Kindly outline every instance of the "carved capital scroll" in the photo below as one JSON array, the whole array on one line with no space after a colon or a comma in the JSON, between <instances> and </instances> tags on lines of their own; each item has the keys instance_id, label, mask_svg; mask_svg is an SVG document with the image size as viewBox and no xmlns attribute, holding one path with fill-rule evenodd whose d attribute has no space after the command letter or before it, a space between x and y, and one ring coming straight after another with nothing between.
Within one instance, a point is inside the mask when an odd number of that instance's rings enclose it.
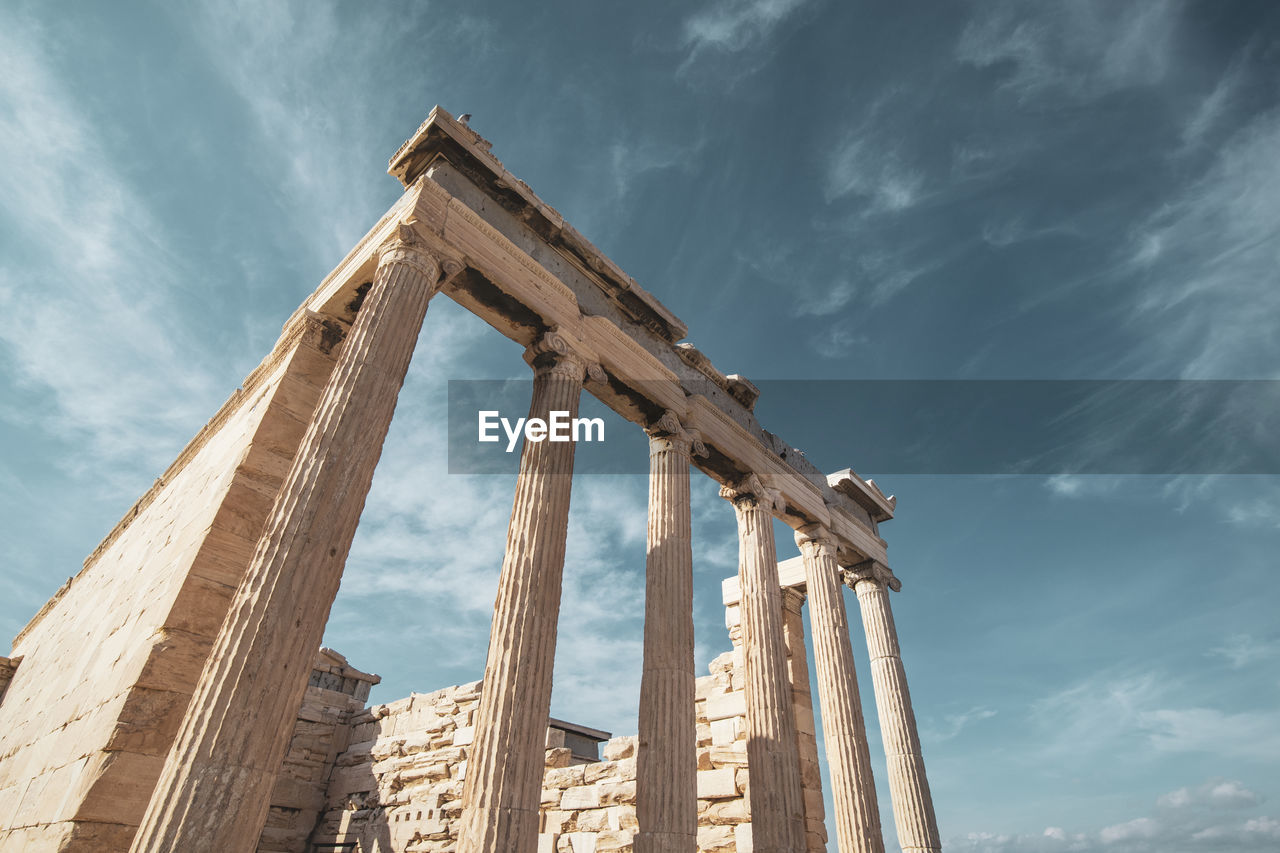
<instances>
[{"instance_id":1,"label":"carved capital scroll","mask_svg":"<svg viewBox=\"0 0 1280 853\"><path fill-rule=\"evenodd\" d=\"M687 455L706 456L708 452L698 430L685 427L674 410L667 409L660 418L644 429L650 437L653 450L672 448L683 451Z\"/></svg>"},{"instance_id":2,"label":"carved capital scroll","mask_svg":"<svg viewBox=\"0 0 1280 853\"><path fill-rule=\"evenodd\" d=\"M548 374L560 375L581 383L586 379L597 382L604 381L603 370L593 359L584 354L576 343L558 327L553 326L527 348L524 357L537 375Z\"/></svg>"},{"instance_id":3,"label":"carved capital scroll","mask_svg":"<svg viewBox=\"0 0 1280 853\"><path fill-rule=\"evenodd\" d=\"M760 507L771 513L779 512L785 508L780 491L766 486L757 474L751 473L731 485L722 486L720 496L730 501L738 509Z\"/></svg>"},{"instance_id":4,"label":"carved capital scroll","mask_svg":"<svg viewBox=\"0 0 1280 853\"><path fill-rule=\"evenodd\" d=\"M887 566L875 560L867 560L841 570L844 583L852 589L856 589L857 581L867 580L874 581L896 592L901 590L901 582Z\"/></svg>"}]
</instances>

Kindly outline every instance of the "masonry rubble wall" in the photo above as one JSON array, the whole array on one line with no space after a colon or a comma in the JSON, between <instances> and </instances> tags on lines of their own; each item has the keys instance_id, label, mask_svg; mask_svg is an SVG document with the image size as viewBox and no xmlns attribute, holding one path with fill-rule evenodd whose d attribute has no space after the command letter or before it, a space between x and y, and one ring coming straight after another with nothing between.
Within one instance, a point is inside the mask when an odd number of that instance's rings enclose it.
<instances>
[{"instance_id":1,"label":"masonry rubble wall","mask_svg":"<svg viewBox=\"0 0 1280 853\"><path fill-rule=\"evenodd\" d=\"M348 747L351 718L364 711L371 686L381 681L378 676L356 670L338 652L322 648L314 665L280 773L272 793L269 813L257 848L260 853L284 853L304 849L326 803L325 790L337 756Z\"/></svg>"},{"instance_id":2,"label":"masonry rubble wall","mask_svg":"<svg viewBox=\"0 0 1280 853\"><path fill-rule=\"evenodd\" d=\"M309 690L259 848L260 853L311 853L318 850L375 850L385 853L451 853L455 850L462 790L482 685L474 682L355 711L344 724L336 707L326 705L320 721L315 710L327 700L314 685ZM539 841L539 853L602 853L630 850L636 829L636 737L615 737L604 744L600 762L576 762L561 730L548 729ZM698 850L710 853L750 850L745 712L740 653L728 652L711 662L710 675L696 680L698 826ZM308 810L323 800L318 818L309 832L303 832Z\"/></svg>"},{"instance_id":3,"label":"masonry rubble wall","mask_svg":"<svg viewBox=\"0 0 1280 853\"><path fill-rule=\"evenodd\" d=\"M305 320L286 332L270 355L84 563L85 567L59 590L14 641L12 657L22 659L0 701L0 851L127 850L213 642L330 371L341 332Z\"/></svg>"}]
</instances>

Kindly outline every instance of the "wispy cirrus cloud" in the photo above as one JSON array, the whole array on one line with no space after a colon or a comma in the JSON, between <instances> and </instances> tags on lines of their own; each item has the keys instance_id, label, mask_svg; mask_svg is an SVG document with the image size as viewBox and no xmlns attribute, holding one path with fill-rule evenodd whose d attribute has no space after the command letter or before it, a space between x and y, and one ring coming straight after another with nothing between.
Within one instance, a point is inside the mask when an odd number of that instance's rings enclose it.
<instances>
[{"instance_id":1,"label":"wispy cirrus cloud","mask_svg":"<svg viewBox=\"0 0 1280 853\"><path fill-rule=\"evenodd\" d=\"M859 130L844 139L831 155L828 166L825 193L828 202L847 196L855 196L865 200L871 213L895 213L911 207L919 201L924 191L925 179L922 171L908 164L903 153L881 140L877 140Z\"/></svg>"},{"instance_id":2,"label":"wispy cirrus cloud","mask_svg":"<svg viewBox=\"0 0 1280 853\"><path fill-rule=\"evenodd\" d=\"M1280 162L1273 155L1280 143L1280 111L1260 115L1239 129L1224 143L1209 170L1135 228L1131 243L1133 264L1145 286L1134 306L1135 321L1162 329L1148 346L1149 358L1190 378L1257 376L1267 378L1280 376L1280 344L1273 333L1280 318L1280 285L1276 261L1280 238Z\"/></svg>"},{"instance_id":3,"label":"wispy cirrus cloud","mask_svg":"<svg viewBox=\"0 0 1280 853\"><path fill-rule=\"evenodd\" d=\"M699 139L686 145L667 144L651 139L638 139L632 137L612 143L609 149L609 156L614 187L614 201L619 203L625 201L635 185L650 173L673 169L690 172L705 144L705 140Z\"/></svg>"},{"instance_id":4,"label":"wispy cirrus cloud","mask_svg":"<svg viewBox=\"0 0 1280 853\"><path fill-rule=\"evenodd\" d=\"M1154 672L1122 674L1106 673L1083 679L1032 704L1030 718L1046 735L1040 742L1040 751L1046 760L1086 761L1105 754L1114 757L1127 753L1212 754L1225 758L1269 761L1280 757L1280 715L1272 710L1225 710L1205 704L1189 704L1179 680Z\"/></svg>"},{"instance_id":5,"label":"wispy cirrus cloud","mask_svg":"<svg viewBox=\"0 0 1280 853\"><path fill-rule=\"evenodd\" d=\"M939 720L929 725L923 734L923 740L932 743L937 743L955 738L968 728L984 720L990 719L998 715L998 710L984 706L976 706L961 712L943 715Z\"/></svg>"},{"instance_id":6,"label":"wispy cirrus cloud","mask_svg":"<svg viewBox=\"0 0 1280 853\"><path fill-rule=\"evenodd\" d=\"M205 52L205 59L239 98L264 144L254 147L261 159L256 167L271 174L288 215L280 220L281 240L306 245L336 261L380 213L370 167L387 156L377 143L380 109L384 90L373 77L387 41L414 21L397 19L393 26L375 6L357 15L341 15L337 4L326 0L304 3L237 0L232 3L199 3L194 14L182 19ZM431 105L423 104L423 118ZM313 85L323 78L325 86Z\"/></svg>"},{"instance_id":7,"label":"wispy cirrus cloud","mask_svg":"<svg viewBox=\"0 0 1280 853\"><path fill-rule=\"evenodd\" d=\"M95 124L93 113L59 71L53 36L12 12L0 12L0 110L8 117L0 126L0 212L9 234L0 274L0 307L19 320L2 326L0 338L16 382L47 391L55 411L41 413L42 425L70 443L62 464L74 467L92 455L112 466L124 462L156 472L177 449L172 437L200 424L219 396L209 372L202 367L201 337L182 321L174 296L193 286L196 276L169 246L170 230L100 142L110 131ZM18 409L7 409L6 416L20 421L27 416Z\"/></svg>"},{"instance_id":8,"label":"wispy cirrus cloud","mask_svg":"<svg viewBox=\"0 0 1280 853\"><path fill-rule=\"evenodd\" d=\"M1233 669L1241 669L1253 664L1280 656L1280 641L1260 638L1249 634L1235 634L1225 639L1223 643L1209 651L1210 656L1222 658L1227 661Z\"/></svg>"},{"instance_id":9,"label":"wispy cirrus cloud","mask_svg":"<svg viewBox=\"0 0 1280 853\"><path fill-rule=\"evenodd\" d=\"M1124 89L1160 83L1171 66L1181 4L1172 0L1118 5L1100 0L1084 0L1068 4L1047 2L976 4L974 16L964 29L957 44L956 55L962 63L999 70L1002 87L1026 103L1047 92L1084 100Z\"/></svg>"},{"instance_id":10,"label":"wispy cirrus cloud","mask_svg":"<svg viewBox=\"0 0 1280 853\"><path fill-rule=\"evenodd\" d=\"M765 40L789 17L805 4L806 0L718 0L702 10L687 17L683 24L683 41L692 51L709 50L732 52L744 50Z\"/></svg>"}]
</instances>

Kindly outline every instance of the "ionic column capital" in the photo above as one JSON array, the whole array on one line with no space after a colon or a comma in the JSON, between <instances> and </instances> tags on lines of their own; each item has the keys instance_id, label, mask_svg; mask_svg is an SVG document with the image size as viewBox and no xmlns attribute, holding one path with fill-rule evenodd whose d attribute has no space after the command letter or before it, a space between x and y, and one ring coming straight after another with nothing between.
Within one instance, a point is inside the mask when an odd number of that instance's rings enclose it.
<instances>
[{"instance_id":1,"label":"ionic column capital","mask_svg":"<svg viewBox=\"0 0 1280 853\"><path fill-rule=\"evenodd\" d=\"M901 582L887 566L875 560L869 559L853 566L842 569L842 577L845 584L856 591L858 582L863 581L874 582L894 591L901 591Z\"/></svg>"},{"instance_id":2,"label":"ionic column capital","mask_svg":"<svg viewBox=\"0 0 1280 853\"><path fill-rule=\"evenodd\" d=\"M736 510L742 511L759 508L771 513L784 509L785 507L779 490L765 486L757 474L751 473L733 484L722 486L720 496L733 504Z\"/></svg>"},{"instance_id":3,"label":"ionic column capital","mask_svg":"<svg viewBox=\"0 0 1280 853\"><path fill-rule=\"evenodd\" d=\"M444 280L460 272L463 266L461 262L427 243L415 227L413 221L406 221L399 224L388 241L378 251L378 268L393 264L406 265L420 272L437 289Z\"/></svg>"},{"instance_id":4,"label":"ionic column capital","mask_svg":"<svg viewBox=\"0 0 1280 853\"><path fill-rule=\"evenodd\" d=\"M794 536L796 544L804 556L812 558L819 556L829 557L834 560L836 555L837 544L835 538L831 532L825 525L818 523L813 523L801 527L795 531Z\"/></svg>"},{"instance_id":5,"label":"ionic column capital","mask_svg":"<svg viewBox=\"0 0 1280 853\"><path fill-rule=\"evenodd\" d=\"M578 382L586 380L597 382L605 381L604 371L598 363L557 327L553 326L545 332L526 349L524 359L533 369L536 375L560 375Z\"/></svg>"},{"instance_id":6,"label":"ionic column capital","mask_svg":"<svg viewBox=\"0 0 1280 853\"><path fill-rule=\"evenodd\" d=\"M707 449L702 440L700 431L684 426L676 412L668 409L660 418L644 429L649 436L651 454L672 450L688 457L692 455L707 456Z\"/></svg>"}]
</instances>

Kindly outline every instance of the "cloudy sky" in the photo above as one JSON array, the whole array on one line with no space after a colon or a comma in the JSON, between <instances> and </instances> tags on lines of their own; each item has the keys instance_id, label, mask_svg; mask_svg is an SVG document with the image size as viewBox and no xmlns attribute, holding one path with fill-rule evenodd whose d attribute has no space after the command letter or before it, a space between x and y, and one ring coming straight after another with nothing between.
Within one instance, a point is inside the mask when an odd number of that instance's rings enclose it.
<instances>
[{"instance_id":1,"label":"cloudy sky","mask_svg":"<svg viewBox=\"0 0 1280 853\"><path fill-rule=\"evenodd\" d=\"M285 319L400 192L384 163L436 103L471 120L509 168L688 323L692 340L723 370L757 379L1280 379L1280 9L1268 0L913 3L764 0L663 3L49 3L12 0L0 8L0 417L3 596L0 632L15 635L267 351ZM852 466L899 495L899 517L883 528L903 590L894 601L942 833L952 851L1274 851L1280 847L1280 630L1277 626L1280 483L1271 476L932 476L868 470L818 393L758 404L760 418L826 471ZM528 377L516 347L442 297L432 304L325 640L383 678L382 700L480 677L510 500L510 477L448 475L443 432L446 379ZM582 476L574 493L553 713L621 733L634 731L640 665L645 478ZM733 514L706 478L694 478L699 665L727 648L717 583L737 567ZM853 628L870 720L875 720L860 628ZM876 763L886 827L892 827L882 760ZM780 528L780 556L796 553Z\"/></svg>"}]
</instances>

